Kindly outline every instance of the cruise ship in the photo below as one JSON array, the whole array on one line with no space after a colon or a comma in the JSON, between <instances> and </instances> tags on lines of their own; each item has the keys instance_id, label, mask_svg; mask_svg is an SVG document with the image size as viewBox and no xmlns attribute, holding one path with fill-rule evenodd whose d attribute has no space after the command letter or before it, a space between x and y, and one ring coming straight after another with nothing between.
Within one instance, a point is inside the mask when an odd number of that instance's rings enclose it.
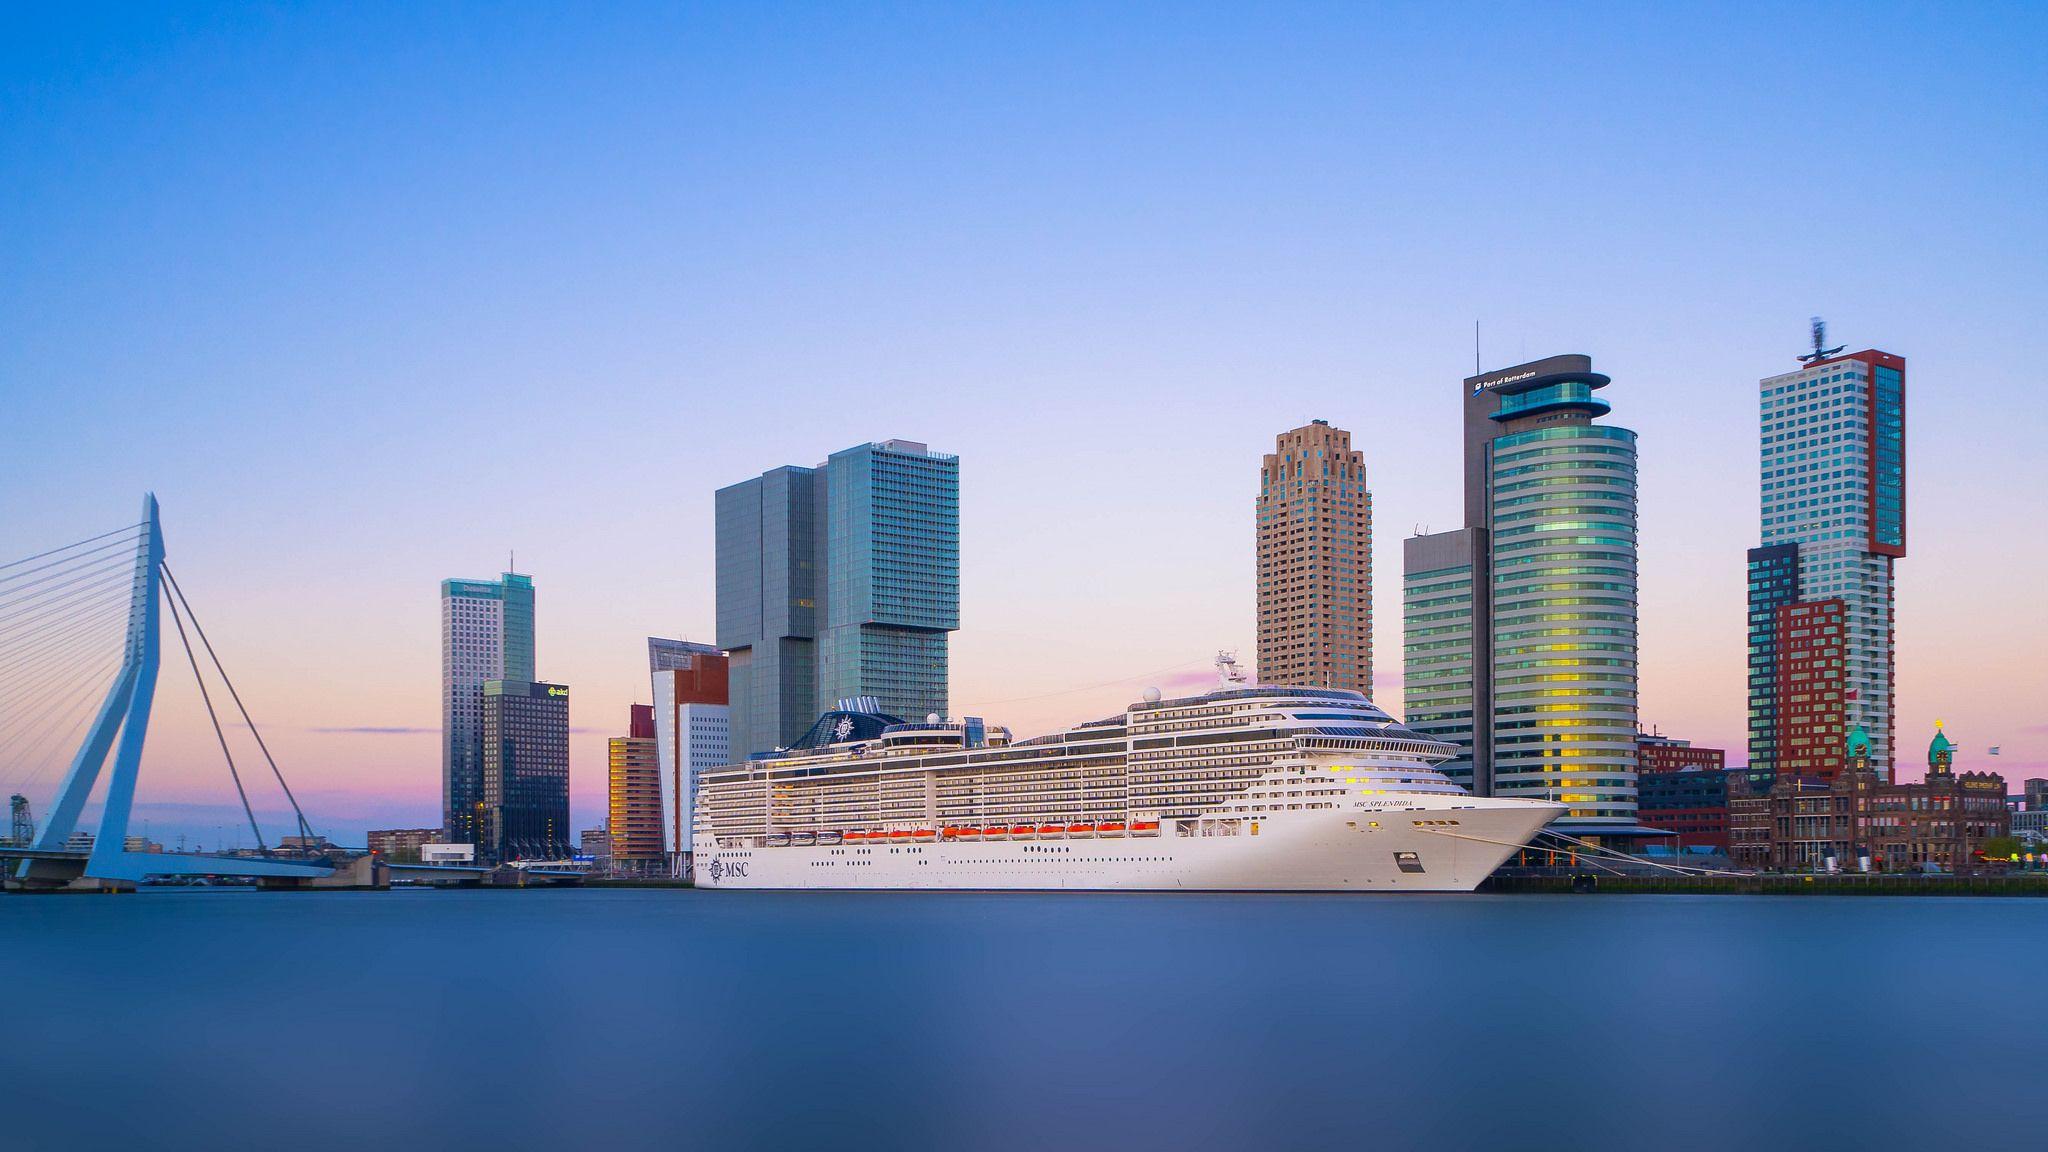
<instances>
[{"instance_id":1,"label":"cruise ship","mask_svg":"<svg viewBox=\"0 0 2048 1152\"><path fill-rule=\"evenodd\" d=\"M871 699L841 701L790 748L699 776L692 839L693 881L702 888L808 889L1111 890L1428 892L1470 891L1566 808L1546 801L1473 797L1435 769L1457 749L1408 730L1356 691L1227 685L1206 694L1163 700L1155 690L1119 715L1022 741L977 720L907 722L881 714Z\"/></svg>"}]
</instances>

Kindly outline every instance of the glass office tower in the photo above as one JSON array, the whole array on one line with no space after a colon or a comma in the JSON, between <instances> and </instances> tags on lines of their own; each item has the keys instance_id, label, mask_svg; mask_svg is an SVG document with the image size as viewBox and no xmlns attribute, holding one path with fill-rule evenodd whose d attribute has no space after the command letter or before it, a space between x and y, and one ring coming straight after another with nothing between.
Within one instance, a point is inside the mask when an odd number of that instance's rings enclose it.
<instances>
[{"instance_id":1,"label":"glass office tower","mask_svg":"<svg viewBox=\"0 0 2048 1152\"><path fill-rule=\"evenodd\" d=\"M492 679L483 685L484 805L483 842L478 855L489 862L565 859L573 855L569 819L569 689L566 685Z\"/></svg>"},{"instance_id":2,"label":"glass office tower","mask_svg":"<svg viewBox=\"0 0 2048 1152\"><path fill-rule=\"evenodd\" d=\"M507 572L496 582L451 579L441 582L443 653L443 830L450 842L480 844L484 837L483 685L490 680L533 681L535 674L535 592L530 576Z\"/></svg>"},{"instance_id":3,"label":"glass office tower","mask_svg":"<svg viewBox=\"0 0 2048 1152\"><path fill-rule=\"evenodd\" d=\"M825 466L825 578L824 617L818 645L818 684L812 719L844 699L873 695L885 714L917 719L930 713L947 714L949 702L949 633L959 627L959 506L957 457L933 452L921 443L891 439L834 452Z\"/></svg>"},{"instance_id":4,"label":"glass office tower","mask_svg":"<svg viewBox=\"0 0 2048 1152\"><path fill-rule=\"evenodd\" d=\"M783 467L717 492L717 644L728 653L732 752L740 756L789 746L841 698L873 695L888 714L913 717L949 711L949 634L959 622L959 526L958 459L911 441L891 440L860 445L834 454L817 468Z\"/></svg>"},{"instance_id":5,"label":"glass office tower","mask_svg":"<svg viewBox=\"0 0 2048 1152\"><path fill-rule=\"evenodd\" d=\"M1594 392L1610 383L1584 355L1564 355L1466 379L1464 415L1466 527L1408 539L1404 546L1405 706L1410 727L1460 746L1460 756L1445 766L1478 794L1555 800L1570 806L1565 822L1587 827L1633 823L1636 796L1637 668L1637 506L1635 433L1594 421L1610 409Z\"/></svg>"}]
</instances>

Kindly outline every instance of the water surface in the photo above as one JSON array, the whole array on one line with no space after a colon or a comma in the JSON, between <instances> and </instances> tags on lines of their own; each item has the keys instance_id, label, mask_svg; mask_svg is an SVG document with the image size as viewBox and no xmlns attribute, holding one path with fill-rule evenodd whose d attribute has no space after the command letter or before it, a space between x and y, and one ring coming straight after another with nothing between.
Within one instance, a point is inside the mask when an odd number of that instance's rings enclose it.
<instances>
[{"instance_id":1,"label":"water surface","mask_svg":"<svg viewBox=\"0 0 2048 1152\"><path fill-rule=\"evenodd\" d=\"M1982 1148L2035 1147L2048 1090L2036 1002L2048 938L2048 902L2018 899L1679 897L1443 897L779 893L604 890L275 894L229 891L0 899L0 1148L447 1149L479 1148L1261 1148L1265 1147L1886 1148L1908 1137Z\"/></svg>"}]
</instances>

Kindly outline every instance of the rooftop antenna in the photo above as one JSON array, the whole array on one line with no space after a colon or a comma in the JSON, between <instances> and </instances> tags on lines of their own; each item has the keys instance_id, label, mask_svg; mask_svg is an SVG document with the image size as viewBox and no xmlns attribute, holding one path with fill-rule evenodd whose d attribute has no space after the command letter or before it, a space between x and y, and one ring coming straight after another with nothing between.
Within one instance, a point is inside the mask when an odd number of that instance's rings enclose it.
<instances>
[{"instance_id":1,"label":"rooftop antenna","mask_svg":"<svg viewBox=\"0 0 2048 1152\"><path fill-rule=\"evenodd\" d=\"M1483 374L1483 370L1481 366L1480 333L1480 321L1475 319L1474 326L1475 376Z\"/></svg>"},{"instance_id":2,"label":"rooftop antenna","mask_svg":"<svg viewBox=\"0 0 2048 1152\"><path fill-rule=\"evenodd\" d=\"M1814 352L1797 357L1803 363L1818 363L1842 352L1847 345L1826 348L1826 326L1823 318L1816 316L1811 318L1811 336Z\"/></svg>"},{"instance_id":3,"label":"rooftop antenna","mask_svg":"<svg viewBox=\"0 0 2048 1152\"><path fill-rule=\"evenodd\" d=\"M1235 651L1219 650L1214 663L1219 677L1219 690L1228 690L1232 685L1245 683L1247 678L1240 668Z\"/></svg>"}]
</instances>

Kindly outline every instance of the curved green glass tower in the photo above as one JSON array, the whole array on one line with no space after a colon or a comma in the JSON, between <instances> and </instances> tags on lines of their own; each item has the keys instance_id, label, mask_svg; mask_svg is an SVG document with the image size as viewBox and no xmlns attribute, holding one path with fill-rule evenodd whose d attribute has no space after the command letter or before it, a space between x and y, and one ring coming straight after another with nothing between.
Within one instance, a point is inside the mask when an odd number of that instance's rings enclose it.
<instances>
[{"instance_id":1,"label":"curved green glass tower","mask_svg":"<svg viewBox=\"0 0 2048 1152\"><path fill-rule=\"evenodd\" d=\"M1610 409L1595 393L1610 382L1582 355L1565 354L1465 380L1465 528L1411 538L1405 547L1406 720L1410 727L1460 746L1461 755L1445 767L1478 794L1552 799L1570 806L1566 824L1631 823L1636 811L1637 651L1637 482L1635 433L1594 421Z\"/></svg>"},{"instance_id":2,"label":"curved green glass tower","mask_svg":"<svg viewBox=\"0 0 2048 1152\"><path fill-rule=\"evenodd\" d=\"M1494 795L1551 798L1569 805L1573 817L1631 818L1636 808L1637 652L1636 435L1622 428L1580 422L1509 434L1493 441L1491 479Z\"/></svg>"}]
</instances>

